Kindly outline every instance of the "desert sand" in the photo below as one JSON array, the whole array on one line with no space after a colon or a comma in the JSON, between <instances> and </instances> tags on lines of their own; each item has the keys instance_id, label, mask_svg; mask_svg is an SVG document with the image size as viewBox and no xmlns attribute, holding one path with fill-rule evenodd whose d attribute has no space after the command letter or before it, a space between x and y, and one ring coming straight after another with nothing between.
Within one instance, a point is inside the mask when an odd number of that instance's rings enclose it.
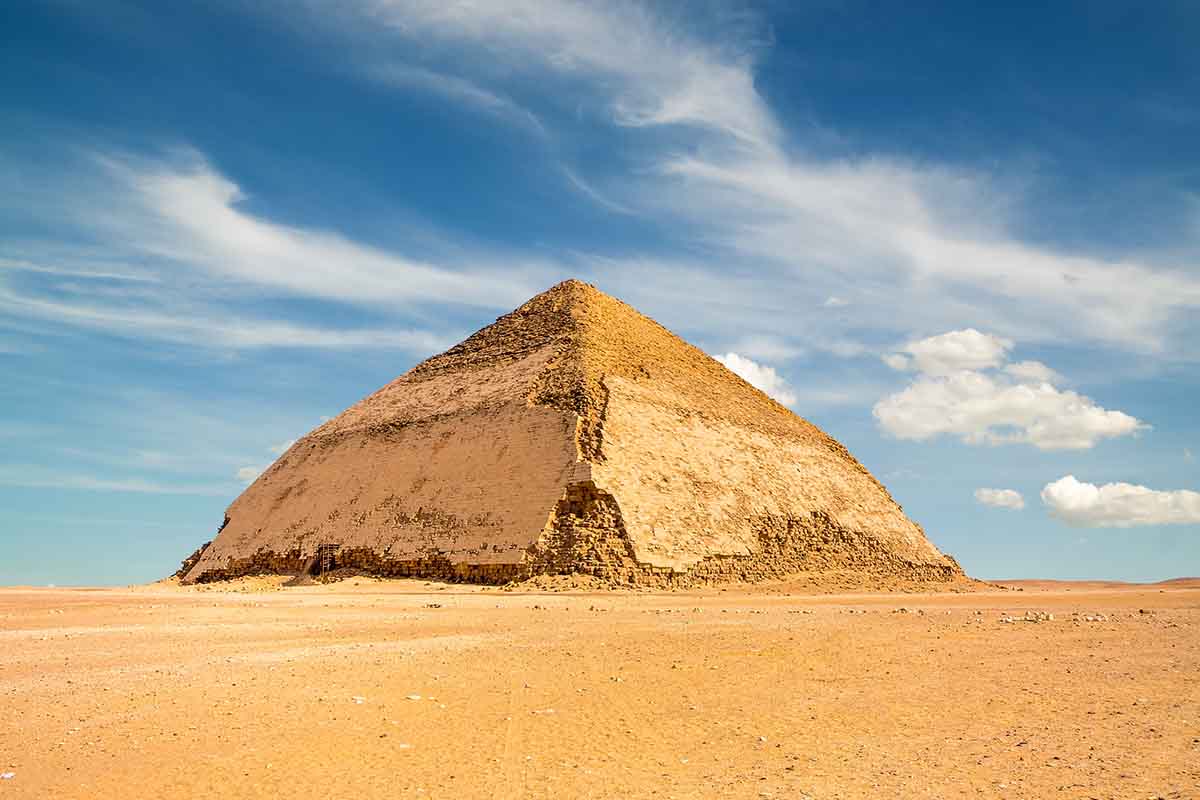
<instances>
[{"instance_id":1,"label":"desert sand","mask_svg":"<svg viewBox=\"0 0 1200 800\"><path fill-rule=\"evenodd\" d=\"M787 584L691 592L533 592L410 581L379 582L367 579L279 590L277 578L204 586L85 590L0 589L0 774L0 798L254 797L605 798L841 798L912 797L1200 798L1200 581L1153 585L1027 583L969 593L796 595Z\"/></svg>"}]
</instances>

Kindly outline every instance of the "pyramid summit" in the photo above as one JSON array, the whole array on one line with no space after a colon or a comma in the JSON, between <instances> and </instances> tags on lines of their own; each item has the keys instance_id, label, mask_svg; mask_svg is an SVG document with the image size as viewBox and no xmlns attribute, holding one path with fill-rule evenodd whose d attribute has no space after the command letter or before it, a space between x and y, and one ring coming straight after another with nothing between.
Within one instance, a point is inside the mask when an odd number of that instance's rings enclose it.
<instances>
[{"instance_id":1,"label":"pyramid summit","mask_svg":"<svg viewBox=\"0 0 1200 800\"><path fill-rule=\"evenodd\" d=\"M569 280L553 287L440 355L432 357L301 438L231 504L218 536L185 568L184 582L208 581L259 572L300 573L317 559L382 575L437 577L495 583L542 574L583 573L611 583L656 585L781 578L793 573L844 570L916 580L945 581L963 577L957 562L937 550L883 488L841 444L639 312L583 282Z\"/></svg>"}]
</instances>

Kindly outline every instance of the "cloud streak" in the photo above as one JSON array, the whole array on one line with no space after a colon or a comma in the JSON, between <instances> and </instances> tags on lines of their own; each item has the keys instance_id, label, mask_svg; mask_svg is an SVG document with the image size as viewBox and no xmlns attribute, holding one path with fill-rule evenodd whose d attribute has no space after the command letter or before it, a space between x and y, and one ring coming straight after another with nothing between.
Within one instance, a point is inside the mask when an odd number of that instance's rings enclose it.
<instances>
[{"instance_id":1,"label":"cloud streak","mask_svg":"<svg viewBox=\"0 0 1200 800\"><path fill-rule=\"evenodd\" d=\"M211 309L197 313L191 310L180 313L164 307L156 311L81 302L53 301L0 288L0 309L8 313L63 323L139 340L151 338L180 345L238 349L290 348L336 349L393 349L420 354L431 354L453 344L454 338L427 331L395 329L338 329L308 326L287 322L219 316Z\"/></svg>"},{"instance_id":2,"label":"cloud streak","mask_svg":"<svg viewBox=\"0 0 1200 800\"><path fill-rule=\"evenodd\" d=\"M116 198L124 203L105 219L108 229L142 254L192 266L210 275L306 296L372 305L430 301L494 307L499 303L516 303L526 297L530 286L517 271L455 269L407 258L350 240L338 233L279 224L249 213L241 208L247 197L238 185L211 167L198 152L183 149L166 160L152 161L108 155L98 157L117 191Z\"/></svg>"},{"instance_id":3,"label":"cloud streak","mask_svg":"<svg viewBox=\"0 0 1200 800\"><path fill-rule=\"evenodd\" d=\"M528 129L540 136L547 136L547 131L537 116L511 99L483 88L463 78L410 65L396 64L384 64L367 70L370 77L380 83L395 88L430 92L489 115L511 124Z\"/></svg>"},{"instance_id":4,"label":"cloud streak","mask_svg":"<svg viewBox=\"0 0 1200 800\"><path fill-rule=\"evenodd\" d=\"M23 474L21 468L10 468L0 471L0 485L35 489L131 493L138 494L218 496L231 494L231 486L208 484L181 484L175 485L136 478L114 479L97 477L89 475L51 475L39 476L35 473Z\"/></svg>"},{"instance_id":5,"label":"cloud streak","mask_svg":"<svg viewBox=\"0 0 1200 800\"><path fill-rule=\"evenodd\" d=\"M401 44L439 42L444 47L480 48L493 63L502 62L506 70L542 80L548 75L587 81L595 94L603 99L613 122L628 127L689 126L725 135L744 147L754 149L771 148L778 136L778 124L754 87L752 48L714 45L691 35L684 23L675 23L641 4L622 0L601 4L570 1L500 0L380 0L340 6L342 19L373 38L381 29L389 32Z\"/></svg>"},{"instance_id":6,"label":"cloud streak","mask_svg":"<svg viewBox=\"0 0 1200 800\"><path fill-rule=\"evenodd\" d=\"M975 499L981 504L989 507L1012 510L1022 510L1025 506L1025 501L1021 494L1015 490L1009 489L981 488L974 492Z\"/></svg>"},{"instance_id":7,"label":"cloud streak","mask_svg":"<svg viewBox=\"0 0 1200 800\"><path fill-rule=\"evenodd\" d=\"M1028 203L1022 194L987 174L877 154L822 159L789 137L756 85L755 73L764 38L747 18L716 20L721 39L706 38L659 7L633 2L596 4L558 0L481 1L380 0L340 6L332 15L376 47L403 59L415 44L444 56L469 52L465 67L478 91L531 81L564 87L582 104L599 102L610 124L670 133L647 138L638 174L606 177L602 204L679 228L690 269L713 277L711 293L700 286L688 303L719 307L740 276L725 269L732 260L772 284L769 292L741 292L747 303L741 319L783 332L783 321L762 313L783 300L802 305L854 306L857 327L885 331L984 324L1006 337L1032 341L1089 340L1141 352L1178 350L1178 328L1200 304L1200 277L1139 254L1100 256L1029 243L1015 232ZM629 272L645 283L669 277L637 271L648 259L662 261L661 253L609 260L605 272L621 283ZM792 321L789 333L799 342L812 332L829 330L828 319ZM462 102L479 103L478 95L467 91Z\"/></svg>"}]
</instances>

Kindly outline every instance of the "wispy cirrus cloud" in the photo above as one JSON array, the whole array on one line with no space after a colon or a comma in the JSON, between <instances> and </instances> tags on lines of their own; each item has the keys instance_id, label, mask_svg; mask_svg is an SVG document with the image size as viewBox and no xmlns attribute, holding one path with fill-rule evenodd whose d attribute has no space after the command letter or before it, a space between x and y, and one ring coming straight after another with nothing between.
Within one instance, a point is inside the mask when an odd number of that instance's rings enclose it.
<instances>
[{"instance_id":1,"label":"wispy cirrus cloud","mask_svg":"<svg viewBox=\"0 0 1200 800\"><path fill-rule=\"evenodd\" d=\"M400 43L472 48L477 72L495 77L499 74L544 80L548 74L584 82L606 107L614 123L631 127L686 125L726 135L742 145L756 149L771 146L779 134L777 122L754 87L753 67L754 44L741 41L707 42L693 35L683 19L674 21L640 3L623 0L604 4L564 1L516 0L512 2L485 1L384 0L337 5L311 4L323 16L331 14L367 37L390 36ZM726 21L731 30L746 20L729 17Z\"/></svg>"},{"instance_id":2,"label":"wispy cirrus cloud","mask_svg":"<svg viewBox=\"0 0 1200 800\"><path fill-rule=\"evenodd\" d=\"M107 268L102 265L89 269L36 263L23 259L0 257L0 270L18 271L63 277L83 278L93 280L107 280L141 282L158 282L159 278L151 274L130 270L123 270L119 268Z\"/></svg>"},{"instance_id":3,"label":"wispy cirrus cloud","mask_svg":"<svg viewBox=\"0 0 1200 800\"><path fill-rule=\"evenodd\" d=\"M35 467L10 466L0 470L0 485L36 489L93 491L100 492L118 492L140 494L226 496L231 494L232 485L185 483L172 484L139 478L113 478L79 474L66 474Z\"/></svg>"},{"instance_id":4,"label":"wispy cirrus cloud","mask_svg":"<svg viewBox=\"0 0 1200 800\"><path fill-rule=\"evenodd\" d=\"M645 262L671 260L712 277L689 292L688 305L711 311L727 303L730 292L750 270L770 287L764 291L741 291L743 322L800 341L818 331L828 336L831 322L858 335L976 325L1025 341L1090 341L1135 351L1182 352L1179 343L1200 305L1200 277L1146 251L1100 255L1025 241L1016 222L1031 203L1018 187L989 173L879 153L821 158L782 125L755 81L767 39L749 13L727 13L707 29L671 15L669 8L634 2L433 2L429 0L384 0L339 5L311 4L323 18L335 18L371 45L372 58L385 51L403 64L415 45L445 57L468 53L461 61L476 90L502 95L500 88L529 81L569 83L572 97L616 125L671 133L647 138L636 173L604 175L603 204L658 222L681 237L680 253L664 260L662 253L608 258L603 277L651 297L655 280L670 281L670 274L640 271ZM771 309L782 304L855 309L853 318L791 319L788 327ZM588 194L589 177L573 170L575 186ZM556 121L548 115L542 121L551 131Z\"/></svg>"},{"instance_id":5,"label":"wispy cirrus cloud","mask_svg":"<svg viewBox=\"0 0 1200 800\"><path fill-rule=\"evenodd\" d=\"M0 311L96 330L137 339L156 339L183 345L235 349L290 348L334 349L367 349L386 348L422 354L435 353L456 341L455 336L425 331L395 328L367 329L341 329L259 319L218 315L214 309L173 312L166 306L150 310L111 305L107 306L81 300L63 301L49 300L0 288Z\"/></svg>"},{"instance_id":6,"label":"wispy cirrus cloud","mask_svg":"<svg viewBox=\"0 0 1200 800\"><path fill-rule=\"evenodd\" d=\"M504 308L522 302L541 285L546 266L532 259L510 265L495 257L457 251L454 258L472 261L473 266L436 264L407 257L328 231L278 223L244 209L246 194L195 151L184 147L155 157L95 152L73 164L79 186L71 196L41 198L33 203L73 235L90 240L90 248L66 248L53 242L25 241L0 245L0 321L29 320L28 333L48 336L72 329L95 330L125 337L210 349L312 348L317 349L393 349L423 355L442 350L462 336L458 330L413 328L404 315L405 310L428 303ZM335 325L298 316L265 316L252 304L235 301L265 294L371 307L374 326ZM33 328L35 322L58 326L54 330ZM48 186L64 176L46 174Z\"/></svg>"},{"instance_id":7,"label":"wispy cirrus cloud","mask_svg":"<svg viewBox=\"0 0 1200 800\"><path fill-rule=\"evenodd\" d=\"M526 128L540 136L544 136L548 133L537 115L508 97L485 89L465 78L407 64L390 63L375 65L367 70L367 74L375 81L391 87L433 93L511 124Z\"/></svg>"},{"instance_id":8,"label":"wispy cirrus cloud","mask_svg":"<svg viewBox=\"0 0 1200 800\"><path fill-rule=\"evenodd\" d=\"M564 162L556 164L568 185L606 209L660 228L661 239L643 252L515 251L458 253L447 259L417 258L327 229L278 222L253 207L241 184L187 148L152 159L102 153L101 190L73 205L89 211L81 220L103 243L147 261L184 269L233 287L389 309L446 304L507 309L569 273L589 276L660 317L696 317L696 309L725 350L741 337L773 337L785 348L852 358L878 351L876 343L907 333L973 326L1026 342L1097 342L1127 350L1180 355L1200 304L1200 276L1140 252L1099 255L1022 240L1017 220L1029 202L1020 190L988 173L878 153L822 158L780 122L755 80L769 37L749 13L708 11L707 28L665 7L629 1L597 4L560 0L505 2L434 2L430 0L376 0L341 4L309 2L310 13L358 45L347 55L366 78L407 91L432 92L470 108L553 133L583 116L644 137L621 138L637 166L595 176ZM514 99L530 93L540 98L537 116ZM359 345L356 333L311 338ZM690 286L685 299L676 289L682 279Z\"/></svg>"},{"instance_id":9,"label":"wispy cirrus cloud","mask_svg":"<svg viewBox=\"0 0 1200 800\"><path fill-rule=\"evenodd\" d=\"M335 232L281 224L255 215L241 208L247 196L237 184L213 168L199 152L184 148L161 160L105 155L96 158L111 180L114 209L101 219L88 216L87 221L100 227L99 233L123 237L126 247L142 254L193 267L214 276L301 295L371 305L422 302L445 302L486 306L520 302L535 286L519 268L454 268L409 258L353 240Z\"/></svg>"},{"instance_id":10,"label":"wispy cirrus cloud","mask_svg":"<svg viewBox=\"0 0 1200 800\"><path fill-rule=\"evenodd\" d=\"M860 317L887 319L890 326L918 329L934 324L985 323L1011 336L1038 341L1095 341L1138 350L1169 350L1170 325L1200 305L1200 277L1153 261L1150 256L1095 257L1022 242L1011 230L1012 207L1023 203L1019 194L999 188L985 176L880 157L819 162L775 152L750 158L678 157L662 163L662 176L675 182L652 195L665 211L696 223L714 246L773 268L782 279L812 278L812 293L824 292L854 303Z\"/></svg>"}]
</instances>

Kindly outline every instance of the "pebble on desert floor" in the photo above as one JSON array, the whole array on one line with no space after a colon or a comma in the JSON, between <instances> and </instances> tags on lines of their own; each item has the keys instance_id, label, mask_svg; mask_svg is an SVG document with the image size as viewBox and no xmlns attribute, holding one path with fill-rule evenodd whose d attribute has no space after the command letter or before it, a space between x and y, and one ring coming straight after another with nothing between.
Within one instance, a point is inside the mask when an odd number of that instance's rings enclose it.
<instances>
[{"instance_id":1,"label":"pebble on desert floor","mask_svg":"<svg viewBox=\"0 0 1200 800\"><path fill-rule=\"evenodd\" d=\"M1010 615L1002 615L999 620L1000 623L1010 624L1020 622L1028 622L1033 623L1048 622L1056 620L1054 614L1040 611L1027 611L1022 617L1014 617Z\"/></svg>"}]
</instances>

